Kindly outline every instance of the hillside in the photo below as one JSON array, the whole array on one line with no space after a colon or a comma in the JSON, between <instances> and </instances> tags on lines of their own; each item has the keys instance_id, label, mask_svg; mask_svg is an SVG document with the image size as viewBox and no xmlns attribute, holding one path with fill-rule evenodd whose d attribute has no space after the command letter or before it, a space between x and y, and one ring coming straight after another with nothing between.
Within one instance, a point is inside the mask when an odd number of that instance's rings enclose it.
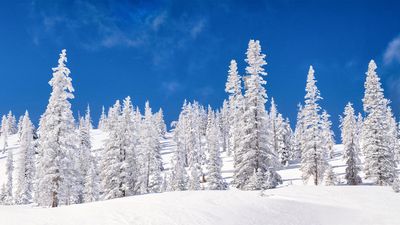
<instances>
[{"instance_id":1,"label":"hillside","mask_svg":"<svg viewBox=\"0 0 400 225\"><path fill-rule=\"evenodd\" d=\"M57 208L42 208L31 206L0 206L0 212L1 224L12 225L16 224L37 225L49 224L66 225L80 224L97 225L136 224L140 225L153 224L172 225L203 224L261 224L281 225L298 224L370 224L395 225L400 221L400 215L398 211L400 207L400 195L396 195L389 187L381 187L368 185L354 186L310 186L302 184L298 164L293 164L279 171L284 181L283 185L275 189L265 191L264 193L247 191L239 191L234 189L227 191L198 191L172 192L157 194L151 194L78 205L74 205ZM341 145L335 145L335 158L330 162L339 178L343 180L344 165L341 159ZM174 144L169 133L164 141L162 153L165 167L169 167L170 154L174 149ZM92 130L93 151L101 148L106 137L104 133L98 130ZM223 176L229 181L233 171L231 158L224 156ZM18 143L16 135L9 138L9 149L15 153L14 160L18 158ZM0 153L0 183L5 182L5 154Z\"/></svg>"}]
</instances>

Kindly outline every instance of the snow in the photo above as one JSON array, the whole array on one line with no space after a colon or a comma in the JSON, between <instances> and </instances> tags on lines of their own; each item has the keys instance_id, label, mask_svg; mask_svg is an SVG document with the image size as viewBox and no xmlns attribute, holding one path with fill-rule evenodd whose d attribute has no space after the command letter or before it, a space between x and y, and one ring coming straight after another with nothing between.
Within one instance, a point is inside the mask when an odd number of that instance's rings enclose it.
<instances>
[{"instance_id":1,"label":"snow","mask_svg":"<svg viewBox=\"0 0 400 225\"><path fill-rule=\"evenodd\" d=\"M279 225L308 225L312 224L325 225L335 224L390 225L399 224L400 218L400 195L393 192L390 187L369 185L351 186L344 185L330 186L323 186L303 185L298 164L292 164L278 171L284 182L280 187L266 191L262 194L258 191L241 191L234 189L226 191L189 191L142 195L97 202L53 208L43 208L30 205L26 206L0 206L0 224L15 225L19 224L30 225L87 225L107 225L132 224L145 225L150 224L171 225L246 224L256 225L260 224ZM345 167L342 158L343 145L336 145L334 149L334 158L329 161L339 179L343 181ZM163 148L162 155L165 168L169 168L171 153L177 145L172 141L171 134L167 134L166 138L162 143ZM106 134L99 130L91 130L93 150L101 149L106 138ZM223 176L230 182L233 172L232 158L222 153L224 165L222 169ZM9 148L15 153L14 160L19 156L17 135L11 135L8 140ZM6 154L0 153L0 184L6 181L5 172ZM2 145L2 140L0 140L0 150Z\"/></svg>"},{"instance_id":2,"label":"snow","mask_svg":"<svg viewBox=\"0 0 400 225\"><path fill-rule=\"evenodd\" d=\"M310 186L290 186L267 191L261 197L259 192L240 191L236 190L224 191L196 191L174 192L136 196L99 202L53 208L34 208L23 206L0 206L0 218L9 225L26 224L38 225L43 224L71 225L80 224L112 225L123 224L136 224L140 225L153 224L173 225L240 224L258 224L283 225L296 224L300 225L319 224L344 224L383 225L398 224L400 217L398 210L400 206L400 196L393 193L389 187L367 186L360 187L354 186L344 186L330 187L320 186L316 187Z\"/></svg>"}]
</instances>

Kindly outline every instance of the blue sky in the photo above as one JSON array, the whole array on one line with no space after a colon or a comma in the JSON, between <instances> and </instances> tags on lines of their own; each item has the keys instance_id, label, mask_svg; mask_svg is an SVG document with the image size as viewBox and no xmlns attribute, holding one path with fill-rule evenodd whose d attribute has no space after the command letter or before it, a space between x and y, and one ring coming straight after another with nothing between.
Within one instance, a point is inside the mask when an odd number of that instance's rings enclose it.
<instances>
[{"instance_id":1,"label":"blue sky","mask_svg":"<svg viewBox=\"0 0 400 225\"><path fill-rule=\"evenodd\" d=\"M249 39L260 39L263 52L267 54L267 92L270 97L274 97L280 112L291 119L293 125L295 120L298 103L303 101L306 76L310 63L314 67L323 99L320 104L331 114L337 136L338 116L348 101L354 102L357 112L362 109L363 84L369 60L374 59L378 65L378 72L381 77L386 96L391 99L397 117L400 112L400 4L396 1L227 1L72 1L18 1L0 1L0 75L1 79L0 98L0 113L4 114L11 108L18 116L28 109L36 123L45 109L49 97L50 87L47 82L51 77L51 68L55 66L61 49L66 47L76 96L72 102L74 112L83 111L89 103L96 123L102 105L109 106L117 99L130 95L135 105L143 106L145 101L149 99L154 111L162 106L168 123L177 118L183 99L196 100L205 105L210 104L214 107L219 107L226 96L224 89L229 62L233 58L238 61L240 74L244 74L244 58Z\"/></svg>"}]
</instances>

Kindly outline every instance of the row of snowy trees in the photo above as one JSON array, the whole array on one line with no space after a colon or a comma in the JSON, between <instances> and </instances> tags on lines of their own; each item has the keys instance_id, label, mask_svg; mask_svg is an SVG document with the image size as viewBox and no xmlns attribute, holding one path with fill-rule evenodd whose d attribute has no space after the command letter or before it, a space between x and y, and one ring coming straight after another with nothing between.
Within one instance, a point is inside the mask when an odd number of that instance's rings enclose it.
<instances>
[{"instance_id":1,"label":"row of snowy trees","mask_svg":"<svg viewBox=\"0 0 400 225\"><path fill-rule=\"evenodd\" d=\"M345 107L340 126L341 130L341 137L344 148L344 153L343 157L346 162L346 169L345 178L350 185L356 185L362 182L359 173L363 168L365 178L370 180L379 185L392 185L398 176L395 170L399 161L400 149L400 135L399 128L392 113L389 105L390 101L385 98L384 96L379 77L375 71L377 67L372 59L369 64L365 84L365 92L363 100L364 119L359 112L357 117L350 102ZM332 157L334 141L328 114L324 110L321 114L321 108L317 102L321 100L320 93L316 85L316 81L313 68L310 68L307 79L305 102L304 106L300 106L297 118L296 128L294 134L294 150L301 160L301 169L304 182L312 178L315 185L319 184L324 178L332 179L332 169L327 162L327 158ZM363 161L359 160L362 155Z\"/></svg>"},{"instance_id":2,"label":"row of snowy trees","mask_svg":"<svg viewBox=\"0 0 400 225\"><path fill-rule=\"evenodd\" d=\"M147 101L144 115L141 114L138 108L134 109L129 97L124 100L121 107L119 100L110 109L108 115L102 114L99 126L107 135L104 149L93 151L91 141L91 133L92 126L89 107L84 117L80 117L77 124L74 118L69 100L73 98L73 88L69 70L66 66L67 59L65 49L60 54L57 68L53 68L53 76L49 83L52 87L52 91L46 111L41 117L38 130L38 139L34 141L34 128L27 113L22 117L19 135L21 155L16 162L17 178L13 179L14 162L13 151L8 150L7 165L7 180L1 190L0 201L5 204L25 204L33 202L41 206L49 206L53 207L72 204L153 192L160 192L163 184L161 173L163 169L160 152L160 140L166 131L162 110L157 113L153 114ZM13 188L13 180L17 182L17 187ZM8 123L4 121L4 127L9 128Z\"/></svg>"}]
</instances>

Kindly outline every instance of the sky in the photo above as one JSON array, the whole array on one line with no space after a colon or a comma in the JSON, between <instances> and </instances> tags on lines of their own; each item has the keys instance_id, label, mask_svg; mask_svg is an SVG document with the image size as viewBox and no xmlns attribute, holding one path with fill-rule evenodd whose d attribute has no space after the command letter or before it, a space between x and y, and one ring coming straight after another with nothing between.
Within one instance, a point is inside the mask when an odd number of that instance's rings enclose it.
<instances>
[{"instance_id":1,"label":"sky","mask_svg":"<svg viewBox=\"0 0 400 225\"><path fill-rule=\"evenodd\" d=\"M293 128L295 122L298 104L304 100L306 78L309 66L313 65L323 100L319 103L331 116L335 133L339 136L339 117L348 101L352 102L357 112L362 112L363 87L368 63L372 58L376 61L386 97L390 98L395 115L400 117L400 1L343 1L296 1L292 0L268 1L206 1L130 1L126 0L112 1L102 0L86 1L82 0L28 1L17 0L13 1L0 1L0 114L4 114L11 110L18 116L28 109L33 120L36 124L47 105L51 88L48 84L61 50L67 49L68 62L75 91L75 98L71 102L74 113L83 112L89 103L96 124L103 105L107 108L117 100L130 96L134 104L143 109L145 101L149 100L154 112L162 106L167 124L177 119L184 99L198 101L202 104L218 108L227 97L224 91L230 59L237 59L240 75L245 75L245 53L250 39L259 39L268 64L265 69L268 73L266 86L268 97L274 97L280 112L291 120Z\"/></svg>"}]
</instances>

